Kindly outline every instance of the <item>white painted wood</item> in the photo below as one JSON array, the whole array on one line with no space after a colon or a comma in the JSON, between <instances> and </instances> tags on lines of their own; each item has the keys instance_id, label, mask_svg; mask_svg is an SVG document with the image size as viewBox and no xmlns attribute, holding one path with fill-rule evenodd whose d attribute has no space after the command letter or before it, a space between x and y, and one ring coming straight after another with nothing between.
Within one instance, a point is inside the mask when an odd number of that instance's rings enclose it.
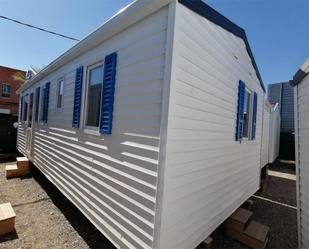
<instances>
[{"instance_id":1,"label":"white painted wood","mask_svg":"<svg viewBox=\"0 0 309 249\"><path fill-rule=\"evenodd\" d=\"M263 91L257 78L243 40L223 29L183 6L178 4L176 8L174 44L174 55L172 69L169 111L168 120L164 185L160 234L160 244L155 248L174 248L181 249L194 248L207 237L237 208L259 188L259 179L261 159L262 111L264 107L263 100ZM245 140L241 143L235 141L238 86L239 80L243 80L250 89L258 93L257 128L255 141Z\"/></svg>"}]
</instances>

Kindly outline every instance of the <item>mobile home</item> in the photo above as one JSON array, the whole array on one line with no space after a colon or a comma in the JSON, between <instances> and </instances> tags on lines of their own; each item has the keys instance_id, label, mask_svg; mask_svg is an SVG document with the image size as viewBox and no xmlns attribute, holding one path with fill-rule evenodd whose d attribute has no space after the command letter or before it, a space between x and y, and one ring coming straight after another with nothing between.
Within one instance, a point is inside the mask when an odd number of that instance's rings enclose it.
<instances>
[{"instance_id":1,"label":"mobile home","mask_svg":"<svg viewBox=\"0 0 309 249\"><path fill-rule=\"evenodd\" d=\"M308 114L309 106L309 59L304 63L294 76L291 82L294 87L294 98L295 102L294 106L295 122L295 145L297 184L297 195L298 217L298 222L299 248L302 249L309 248L309 201L308 197L309 181L309 161L308 156L309 152L308 148L309 142L309 138L308 134L309 124Z\"/></svg>"},{"instance_id":2,"label":"mobile home","mask_svg":"<svg viewBox=\"0 0 309 249\"><path fill-rule=\"evenodd\" d=\"M269 101L265 100L263 118L262 144L261 155L261 167L263 167L271 163L272 163L278 158L279 154L280 132L280 116L279 107L278 109L279 104L277 103L274 105L270 104Z\"/></svg>"},{"instance_id":3,"label":"mobile home","mask_svg":"<svg viewBox=\"0 0 309 249\"><path fill-rule=\"evenodd\" d=\"M209 235L247 199L259 188L264 87L260 75L243 29L239 27L201 1L178 0L137 0L117 14L88 36L58 58L27 82L21 89L20 119L18 133L18 150L29 158L84 214L101 232L119 248L194 248Z\"/></svg>"},{"instance_id":4,"label":"mobile home","mask_svg":"<svg viewBox=\"0 0 309 249\"><path fill-rule=\"evenodd\" d=\"M277 103L274 105L272 105L270 117L270 123L269 128L270 126L269 145L269 154L268 152L269 159L269 163L273 163L279 156L280 138L280 127L281 119L280 115L279 104Z\"/></svg>"}]
</instances>

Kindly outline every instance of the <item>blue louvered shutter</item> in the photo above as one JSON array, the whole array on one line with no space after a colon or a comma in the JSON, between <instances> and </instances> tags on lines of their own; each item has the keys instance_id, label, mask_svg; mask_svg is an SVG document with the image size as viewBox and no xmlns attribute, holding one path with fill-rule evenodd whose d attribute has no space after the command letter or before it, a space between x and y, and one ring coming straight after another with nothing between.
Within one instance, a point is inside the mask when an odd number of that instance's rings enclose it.
<instances>
[{"instance_id":1,"label":"blue louvered shutter","mask_svg":"<svg viewBox=\"0 0 309 249\"><path fill-rule=\"evenodd\" d=\"M28 104L25 100L27 98L28 94L26 94L24 99L23 109L24 107L23 114L23 121L27 121L28 108Z\"/></svg>"},{"instance_id":2,"label":"blue louvered shutter","mask_svg":"<svg viewBox=\"0 0 309 249\"><path fill-rule=\"evenodd\" d=\"M49 101L50 84L50 82L47 82L45 85L44 94L44 98L43 102L44 100L43 107L43 122L46 123L47 123L48 119L48 115Z\"/></svg>"},{"instance_id":3,"label":"blue louvered shutter","mask_svg":"<svg viewBox=\"0 0 309 249\"><path fill-rule=\"evenodd\" d=\"M256 127L257 111L257 93L255 92L254 91L253 107L253 111L252 126L252 133L251 137L253 141L254 140L256 136Z\"/></svg>"},{"instance_id":4,"label":"blue louvered shutter","mask_svg":"<svg viewBox=\"0 0 309 249\"><path fill-rule=\"evenodd\" d=\"M237 114L236 133L236 141L241 141L243 137L244 116L244 112L245 96L245 83L241 81L239 81L238 94L238 101Z\"/></svg>"},{"instance_id":5,"label":"blue louvered shutter","mask_svg":"<svg viewBox=\"0 0 309 249\"><path fill-rule=\"evenodd\" d=\"M35 101L35 122L38 122L39 112L39 108L40 92L40 87L36 88L36 93L35 91L36 96Z\"/></svg>"},{"instance_id":6,"label":"blue louvered shutter","mask_svg":"<svg viewBox=\"0 0 309 249\"><path fill-rule=\"evenodd\" d=\"M73 114L72 125L72 126L76 128L79 128L80 124L80 116L81 106L82 92L83 74L83 66L81 66L76 69L75 85L74 98Z\"/></svg>"},{"instance_id":7,"label":"blue louvered shutter","mask_svg":"<svg viewBox=\"0 0 309 249\"><path fill-rule=\"evenodd\" d=\"M105 134L111 134L112 132L113 109L114 102L115 84L116 71L117 59L117 53L113 53L105 57L104 69L103 84L103 88L101 104L100 128L100 133Z\"/></svg>"},{"instance_id":8,"label":"blue louvered shutter","mask_svg":"<svg viewBox=\"0 0 309 249\"><path fill-rule=\"evenodd\" d=\"M23 119L23 104L24 98L25 97L21 96L20 112L20 121L24 120Z\"/></svg>"}]
</instances>

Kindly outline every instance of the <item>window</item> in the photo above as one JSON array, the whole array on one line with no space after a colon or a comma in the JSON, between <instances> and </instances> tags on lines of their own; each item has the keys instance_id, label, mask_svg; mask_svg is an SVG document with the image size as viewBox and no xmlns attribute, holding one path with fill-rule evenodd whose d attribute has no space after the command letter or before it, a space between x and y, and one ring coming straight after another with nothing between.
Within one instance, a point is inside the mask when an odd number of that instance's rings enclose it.
<instances>
[{"instance_id":1,"label":"window","mask_svg":"<svg viewBox=\"0 0 309 249\"><path fill-rule=\"evenodd\" d=\"M99 127L100 118L101 100L102 91L103 79L103 66L102 64L100 65L95 65L91 67L88 68L87 86L86 107L86 120L85 125L89 127Z\"/></svg>"},{"instance_id":2,"label":"window","mask_svg":"<svg viewBox=\"0 0 309 249\"><path fill-rule=\"evenodd\" d=\"M10 97L11 93L11 85L5 83L3 84L2 85L2 92L1 96L4 97Z\"/></svg>"},{"instance_id":3,"label":"window","mask_svg":"<svg viewBox=\"0 0 309 249\"><path fill-rule=\"evenodd\" d=\"M57 109L58 109L62 108L63 100L64 84L64 79L59 79L57 83L57 101L56 105Z\"/></svg>"},{"instance_id":4,"label":"window","mask_svg":"<svg viewBox=\"0 0 309 249\"><path fill-rule=\"evenodd\" d=\"M252 93L247 89L245 89L244 109L244 119L243 136L245 138L249 138L250 133L251 129L251 123L252 109L252 105L251 101L252 97Z\"/></svg>"}]
</instances>

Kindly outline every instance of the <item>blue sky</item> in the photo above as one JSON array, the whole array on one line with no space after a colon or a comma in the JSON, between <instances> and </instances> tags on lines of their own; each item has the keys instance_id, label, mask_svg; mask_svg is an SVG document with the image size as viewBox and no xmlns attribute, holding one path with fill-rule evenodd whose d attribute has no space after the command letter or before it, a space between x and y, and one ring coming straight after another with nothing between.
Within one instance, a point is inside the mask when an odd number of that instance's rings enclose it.
<instances>
[{"instance_id":1,"label":"blue sky","mask_svg":"<svg viewBox=\"0 0 309 249\"><path fill-rule=\"evenodd\" d=\"M309 31L308 27L309 19L309 0L206 0L204 1L237 24L245 29L256 60L265 84L289 80L309 55ZM89 1L73 0L0 0L0 14L80 39L88 34L127 4L132 0L93 0ZM32 65L39 67L46 65L77 42L72 41L34 30L0 19L0 65L25 69Z\"/></svg>"}]
</instances>

